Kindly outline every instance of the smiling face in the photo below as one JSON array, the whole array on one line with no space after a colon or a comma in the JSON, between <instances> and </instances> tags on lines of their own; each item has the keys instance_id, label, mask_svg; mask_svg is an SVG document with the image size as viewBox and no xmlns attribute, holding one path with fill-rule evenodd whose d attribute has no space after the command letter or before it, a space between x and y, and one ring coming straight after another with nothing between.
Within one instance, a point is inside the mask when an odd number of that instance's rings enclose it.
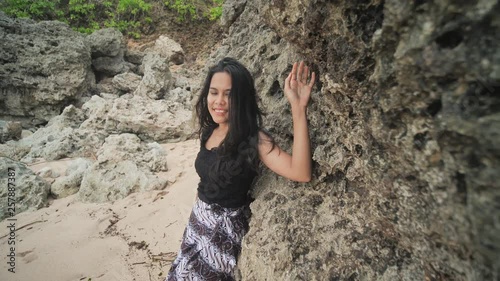
<instances>
[{"instance_id":1,"label":"smiling face","mask_svg":"<svg viewBox=\"0 0 500 281\"><path fill-rule=\"evenodd\" d=\"M229 120L229 95L231 90L232 84L231 76L226 72L217 72L212 77L208 94L207 99L208 110L214 121L220 125L227 125Z\"/></svg>"}]
</instances>

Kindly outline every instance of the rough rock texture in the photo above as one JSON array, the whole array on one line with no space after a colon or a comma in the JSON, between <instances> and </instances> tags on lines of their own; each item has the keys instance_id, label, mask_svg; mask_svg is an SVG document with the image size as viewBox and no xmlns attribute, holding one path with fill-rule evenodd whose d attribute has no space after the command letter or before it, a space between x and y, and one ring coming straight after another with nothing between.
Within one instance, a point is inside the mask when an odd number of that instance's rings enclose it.
<instances>
[{"instance_id":1,"label":"rough rock texture","mask_svg":"<svg viewBox=\"0 0 500 281\"><path fill-rule=\"evenodd\" d=\"M145 141L176 141L188 139L193 134L189 92L180 88L176 88L169 93L168 100L153 100L139 96L127 95L118 98L111 95L104 97L94 96L79 109L71 105L64 109L62 114L51 119L46 127L39 129L33 134L17 142L11 141L0 145L0 156L7 157L26 163L32 163L38 159L55 160L67 157L95 157L106 138L111 134L134 133L141 139Z\"/></svg>"},{"instance_id":2,"label":"rough rock texture","mask_svg":"<svg viewBox=\"0 0 500 281\"><path fill-rule=\"evenodd\" d=\"M110 77L118 74L127 72L135 66L131 63L125 61L125 56L126 50L125 41L122 34L118 30L111 28L104 29L98 30L86 37L87 44L91 47L92 63L93 68L99 81L100 80L105 77Z\"/></svg>"},{"instance_id":3,"label":"rough rock texture","mask_svg":"<svg viewBox=\"0 0 500 281\"><path fill-rule=\"evenodd\" d=\"M0 190L0 220L28 210L35 210L44 207L47 201L50 185L40 177L36 175L24 164L5 157L0 157L0 172L2 176L0 179L0 183L2 187ZM15 209L10 208L13 202L14 202ZM10 191L16 194L9 194Z\"/></svg>"},{"instance_id":4,"label":"rough rock texture","mask_svg":"<svg viewBox=\"0 0 500 281\"><path fill-rule=\"evenodd\" d=\"M134 192L164 189L167 185L167 179L154 176L153 172L167 171L166 151L157 143L143 143L136 135L130 134L120 134L107 137L105 143L98 152L98 159L84 174L78 196L82 201L99 202L114 201L125 197Z\"/></svg>"},{"instance_id":5,"label":"rough rock texture","mask_svg":"<svg viewBox=\"0 0 500 281\"><path fill-rule=\"evenodd\" d=\"M172 78L167 60L161 56L155 53L149 53L143 58L143 62L142 66L144 70L144 74L140 84L134 93L134 95L140 95L138 96L148 97L152 99L160 99L164 97L170 86Z\"/></svg>"},{"instance_id":6,"label":"rough rock texture","mask_svg":"<svg viewBox=\"0 0 500 281\"><path fill-rule=\"evenodd\" d=\"M4 13L0 11L0 119L20 121L25 129L37 125L44 124L53 117L61 113L62 109L71 103L77 103L82 96L86 96L94 86L95 79L90 67L91 63L90 49L85 43L83 36L69 28L66 24L53 21L37 23L29 20L7 18Z\"/></svg>"},{"instance_id":7,"label":"rough rock texture","mask_svg":"<svg viewBox=\"0 0 500 281\"><path fill-rule=\"evenodd\" d=\"M91 49L92 58L103 57L101 56L113 57L118 55L121 51L125 49L125 43L124 45L123 35L118 30L111 28L104 28L96 31L86 37L86 41L88 42Z\"/></svg>"},{"instance_id":8,"label":"rough rock texture","mask_svg":"<svg viewBox=\"0 0 500 281\"><path fill-rule=\"evenodd\" d=\"M184 63L184 52L180 44L176 42L167 36L161 35L155 42L154 46L145 51L148 52L156 53L167 59L167 61L171 62L177 65Z\"/></svg>"},{"instance_id":9,"label":"rough rock texture","mask_svg":"<svg viewBox=\"0 0 500 281\"><path fill-rule=\"evenodd\" d=\"M133 73L127 72L128 73L119 74L113 77L112 81L114 86L118 89L127 93L135 91L139 85L142 79L142 77L138 75Z\"/></svg>"},{"instance_id":10,"label":"rough rock texture","mask_svg":"<svg viewBox=\"0 0 500 281\"><path fill-rule=\"evenodd\" d=\"M21 137L22 131L22 127L21 122L9 121L4 121L0 120L0 143L5 143L6 141L13 140L19 140Z\"/></svg>"},{"instance_id":11,"label":"rough rock texture","mask_svg":"<svg viewBox=\"0 0 500 281\"><path fill-rule=\"evenodd\" d=\"M88 159L82 158L78 158L70 164L66 171L66 175L61 177L57 177L51 185L50 192L57 198L62 198L76 193L79 191L81 182L86 171L93 163Z\"/></svg>"},{"instance_id":12,"label":"rough rock texture","mask_svg":"<svg viewBox=\"0 0 500 281\"><path fill-rule=\"evenodd\" d=\"M142 140L149 141L185 140L192 134L191 121L191 110L187 108L187 102L181 103L183 98L190 97L186 94L181 96L169 93L170 100L153 100L138 96L124 96L114 99L104 99L94 95L91 100L84 105L85 114L90 117L82 124L81 128L90 131L94 131L103 132L107 134L115 134L128 132L137 134Z\"/></svg>"},{"instance_id":13,"label":"rough rock texture","mask_svg":"<svg viewBox=\"0 0 500 281\"><path fill-rule=\"evenodd\" d=\"M223 45L212 57L211 63L227 55L237 57L254 73L266 115L267 127L283 148L290 150L293 134L289 107L282 93L283 82L294 60L303 57L320 76L308 112L314 164L314 180L307 184L292 183L266 171L255 186L250 231L245 237L239 266L243 280L498 280L500 276L500 205L500 176L498 172L500 165L500 53L497 47L500 42L500 6L497 1L473 1L456 4L451 1L298 1L226 1L225 7L244 5L244 11L235 20Z\"/></svg>"}]
</instances>

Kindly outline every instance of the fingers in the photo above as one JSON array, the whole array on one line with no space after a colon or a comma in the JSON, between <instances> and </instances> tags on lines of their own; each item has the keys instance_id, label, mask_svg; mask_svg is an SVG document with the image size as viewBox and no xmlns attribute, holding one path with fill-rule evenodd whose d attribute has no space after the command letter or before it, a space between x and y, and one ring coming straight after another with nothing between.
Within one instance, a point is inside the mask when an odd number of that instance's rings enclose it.
<instances>
[{"instance_id":1,"label":"fingers","mask_svg":"<svg viewBox=\"0 0 500 281\"><path fill-rule=\"evenodd\" d=\"M297 63L296 61L293 65L293 67L291 73L292 75L291 80L293 81L297 80Z\"/></svg>"},{"instance_id":2,"label":"fingers","mask_svg":"<svg viewBox=\"0 0 500 281\"><path fill-rule=\"evenodd\" d=\"M315 72L312 72L310 81L308 85L308 86L312 88L313 84L314 86L315 78Z\"/></svg>"},{"instance_id":3,"label":"fingers","mask_svg":"<svg viewBox=\"0 0 500 281\"><path fill-rule=\"evenodd\" d=\"M312 87L314 84L316 78L315 76L315 72L310 73L310 68L306 65L305 65L304 61L299 62L301 63L296 62L294 63L291 71L288 76L285 80L285 87L287 87L292 88L292 84L296 83L297 81L301 83L310 87ZM306 81L310 78L309 82Z\"/></svg>"},{"instance_id":4,"label":"fingers","mask_svg":"<svg viewBox=\"0 0 500 281\"><path fill-rule=\"evenodd\" d=\"M290 81L292 76L292 72L291 71L285 80L285 83L284 88L285 86L285 90L286 92L289 88L290 90Z\"/></svg>"},{"instance_id":5,"label":"fingers","mask_svg":"<svg viewBox=\"0 0 500 281\"><path fill-rule=\"evenodd\" d=\"M302 60L299 65L298 72L298 80L302 82L304 81L304 76L305 76L303 72L304 70L304 63Z\"/></svg>"}]
</instances>

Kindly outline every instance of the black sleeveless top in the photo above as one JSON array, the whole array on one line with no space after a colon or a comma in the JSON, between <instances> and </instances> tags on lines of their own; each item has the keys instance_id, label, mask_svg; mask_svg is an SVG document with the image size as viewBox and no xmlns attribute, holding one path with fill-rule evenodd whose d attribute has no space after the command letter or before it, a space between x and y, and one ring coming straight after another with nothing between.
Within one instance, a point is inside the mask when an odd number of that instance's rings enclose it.
<instances>
[{"instance_id":1,"label":"black sleeveless top","mask_svg":"<svg viewBox=\"0 0 500 281\"><path fill-rule=\"evenodd\" d=\"M200 142L201 146L195 161L195 168L200 178L200 182L197 189L199 199L208 204L216 203L223 207L230 208L236 208L248 204L248 200L247 195L253 181L257 173L244 163L240 163L233 158L220 161L219 165L216 165L218 155L217 148L213 148L209 151L206 147L206 142L212 133L215 127L206 130L202 134Z\"/></svg>"}]
</instances>

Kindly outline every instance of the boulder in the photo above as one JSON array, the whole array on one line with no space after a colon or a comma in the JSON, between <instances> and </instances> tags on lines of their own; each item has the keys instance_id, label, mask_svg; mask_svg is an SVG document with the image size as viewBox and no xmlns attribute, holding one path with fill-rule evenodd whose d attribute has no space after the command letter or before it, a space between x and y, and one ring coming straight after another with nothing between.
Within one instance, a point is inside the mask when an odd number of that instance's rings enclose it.
<instances>
[{"instance_id":1,"label":"boulder","mask_svg":"<svg viewBox=\"0 0 500 281\"><path fill-rule=\"evenodd\" d=\"M166 160L166 152L158 143L144 143L136 136L132 134L121 134L119 135L110 135L106 140L102 147L98 152L98 159L84 174L78 194L78 198L85 202L99 202L114 201L123 198L134 192L164 189L167 184L167 180L154 175L153 172L167 171Z\"/></svg>"},{"instance_id":2,"label":"boulder","mask_svg":"<svg viewBox=\"0 0 500 281\"><path fill-rule=\"evenodd\" d=\"M142 77L138 75L133 73L128 72L126 73L119 74L113 77L112 81L114 86L118 89L124 92L134 92L138 87L142 79Z\"/></svg>"},{"instance_id":3,"label":"boulder","mask_svg":"<svg viewBox=\"0 0 500 281\"><path fill-rule=\"evenodd\" d=\"M22 127L21 122L6 121L0 120L0 143L4 143L10 140L18 140L21 138L22 134Z\"/></svg>"},{"instance_id":4,"label":"boulder","mask_svg":"<svg viewBox=\"0 0 500 281\"><path fill-rule=\"evenodd\" d=\"M149 53L143 58L143 63L144 75L141 81L134 94L152 99L160 99L164 97L166 93L169 89L172 79L168 63L166 59L159 55L154 53Z\"/></svg>"},{"instance_id":5,"label":"boulder","mask_svg":"<svg viewBox=\"0 0 500 281\"><path fill-rule=\"evenodd\" d=\"M46 206L48 196L50 188L49 184L41 178L33 173L34 172L24 164L5 157L0 157L0 172L2 176L0 179L0 183L2 187L0 190L0 220L7 218L28 210L36 210Z\"/></svg>"},{"instance_id":6,"label":"boulder","mask_svg":"<svg viewBox=\"0 0 500 281\"><path fill-rule=\"evenodd\" d=\"M155 44L152 48L146 49L146 52L153 52L158 54L167 59L167 61L171 62L177 65L184 64L184 52L180 44L176 42L170 38L162 34L155 42Z\"/></svg>"},{"instance_id":7,"label":"boulder","mask_svg":"<svg viewBox=\"0 0 500 281\"><path fill-rule=\"evenodd\" d=\"M82 107L85 113L89 118L82 123L80 129L88 131L99 131L108 134L117 134L127 132L135 133L140 138L145 141L173 141L184 140L191 136L193 131L191 124L192 116L189 104L180 102L189 98L189 92L179 92L169 97L173 100L153 100L139 96L134 95L129 98L125 95L119 98L113 99L105 99L95 96Z\"/></svg>"},{"instance_id":8,"label":"boulder","mask_svg":"<svg viewBox=\"0 0 500 281\"><path fill-rule=\"evenodd\" d=\"M63 108L72 102L76 102L81 98L89 94L95 86L95 79L91 69L91 63L90 48L86 43L83 35L74 31L66 24L54 21L48 21L36 22L24 19L11 19L0 11L0 35L2 39L0 43L0 101L0 119L18 121L22 123L23 128L28 128L44 124L53 117L59 115Z\"/></svg>"},{"instance_id":9,"label":"boulder","mask_svg":"<svg viewBox=\"0 0 500 281\"><path fill-rule=\"evenodd\" d=\"M87 170L93 163L91 160L83 158L77 158L76 160L72 161L67 170L65 175L55 179L51 186L50 192L57 198L63 198L69 196L78 192L84 175Z\"/></svg>"},{"instance_id":10,"label":"boulder","mask_svg":"<svg viewBox=\"0 0 500 281\"><path fill-rule=\"evenodd\" d=\"M85 38L91 48L91 52L92 58L105 57L114 57L120 54L125 48L125 44L123 36L119 30L112 28L105 28L96 31Z\"/></svg>"}]
</instances>

